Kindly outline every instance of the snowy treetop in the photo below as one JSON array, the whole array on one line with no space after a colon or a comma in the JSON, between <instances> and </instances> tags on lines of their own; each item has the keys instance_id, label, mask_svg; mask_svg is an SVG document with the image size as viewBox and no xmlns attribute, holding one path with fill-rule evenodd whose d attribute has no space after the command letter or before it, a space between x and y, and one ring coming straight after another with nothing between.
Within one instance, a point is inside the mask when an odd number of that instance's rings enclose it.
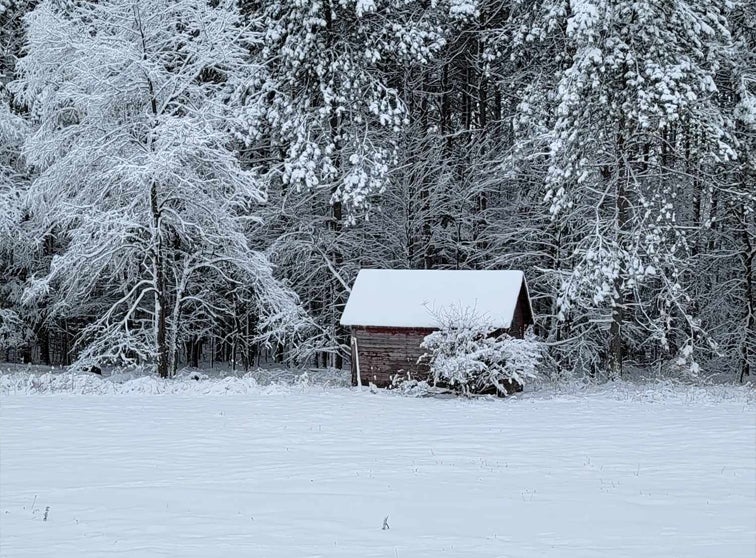
<instances>
[{"instance_id":1,"label":"snowy treetop","mask_svg":"<svg viewBox=\"0 0 756 558\"><path fill-rule=\"evenodd\" d=\"M507 328L511 325L521 287L527 289L523 272L518 270L393 270L363 269L358 273L340 322L343 326L404 327L433 328L440 326L440 318L447 313L460 310L476 315L489 326L496 328Z\"/></svg>"}]
</instances>

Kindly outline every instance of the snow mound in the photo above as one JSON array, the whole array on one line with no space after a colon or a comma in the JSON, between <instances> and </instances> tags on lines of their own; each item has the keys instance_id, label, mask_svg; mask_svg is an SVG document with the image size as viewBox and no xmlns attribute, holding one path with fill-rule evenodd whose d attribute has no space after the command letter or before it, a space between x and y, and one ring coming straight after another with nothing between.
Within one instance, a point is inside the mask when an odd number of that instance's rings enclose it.
<instances>
[{"instance_id":1,"label":"snow mound","mask_svg":"<svg viewBox=\"0 0 756 558\"><path fill-rule=\"evenodd\" d=\"M119 373L106 377L85 373L57 372L32 373L25 371L0 374L0 395L68 394L73 395L226 395L256 393L285 393L293 390L322 389L331 385L339 385L339 379L334 377L334 372L311 373L290 371L286 372L257 371L238 376L211 377L199 371L183 373L172 379L163 379L153 376Z\"/></svg>"},{"instance_id":2,"label":"snow mound","mask_svg":"<svg viewBox=\"0 0 756 558\"><path fill-rule=\"evenodd\" d=\"M348 387L348 374L333 369L309 371L278 369L259 369L240 375L211 375L201 370L188 370L181 372L174 379L164 379L138 372L116 371L106 377L92 374L45 370L40 367L25 369L18 367L0 372L0 396L21 395L86 395L107 396L149 395L210 396L255 394L265 395L301 393L314 390L320 391ZM718 405L727 402L750 407L756 405L756 390L752 384L740 385L692 385L669 381L615 381L601 384L573 382L538 384L530 387L523 393L507 397L507 401L529 401L552 400L568 402L596 399L653 404ZM439 395L423 383L410 389L365 391L372 396L448 398L448 395ZM493 396L480 396L475 400L505 401Z\"/></svg>"},{"instance_id":3,"label":"snow mound","mask_svg":"<svg viewBox=\"0 0 756 558\"><path fill-rule=\"evenodd\" d=\"M674 403L704 405L715 405L726 401L746 405L756 405L756 390L752 384L739 385L729 384L697 385L668 380L640 381L618 380L599 384L577 381L541 385L532 390L515 396L521 398L555 399L569 401L595 397L617 401L652 403Z\"/></svg>"}]
</instances>

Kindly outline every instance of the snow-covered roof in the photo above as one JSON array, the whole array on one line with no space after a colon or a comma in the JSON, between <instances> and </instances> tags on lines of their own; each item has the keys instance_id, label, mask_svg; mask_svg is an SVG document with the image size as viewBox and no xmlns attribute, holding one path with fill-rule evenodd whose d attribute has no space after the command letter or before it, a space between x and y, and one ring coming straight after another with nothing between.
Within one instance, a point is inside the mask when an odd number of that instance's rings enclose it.
<instances>
[{"instance_id":1,"label":"snow-covered roof","mask_svg":"<svg viewBox=\"0 0 756 558\"><path fill-rule=\"evenodd\" d=\"M461 309L471 312L480 317L492 328L510 328L521 288L527 289L523 272L515 270L401 270L364 269L358 273L340 321L345 326L404 327L431 328L439 327L438 316Z\"/></svg>"}]
</instances>

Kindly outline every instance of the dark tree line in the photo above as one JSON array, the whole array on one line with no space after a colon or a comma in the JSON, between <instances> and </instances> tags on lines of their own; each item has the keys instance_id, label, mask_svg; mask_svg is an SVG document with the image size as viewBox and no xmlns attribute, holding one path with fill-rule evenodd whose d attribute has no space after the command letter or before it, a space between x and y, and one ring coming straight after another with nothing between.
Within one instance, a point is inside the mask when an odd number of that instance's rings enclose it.
<instances>
[{"instance_id":1,"label":"dark tree line","mask_svg":"<svg viewBox=\"0 0 756 558\"><path fill-rule=\"evenodd\" d=\"M0 0L0 204L0 345L7 359L53 363L154 363L164 376L181 366L220 362L255 367L261 360L342 367L349 352L347 336L337 323L352 280L361 267L436 269L524 269L534 298L538 332L548 344L554 368L566 373L619 376L630 366L654 367L669 374L724 373L743 380L756 364L755 263L756 247L756 9L748 1L682 0L434 0L315 0L311 2L115 0L105 2Z\"/></svg>"}]
</instances>

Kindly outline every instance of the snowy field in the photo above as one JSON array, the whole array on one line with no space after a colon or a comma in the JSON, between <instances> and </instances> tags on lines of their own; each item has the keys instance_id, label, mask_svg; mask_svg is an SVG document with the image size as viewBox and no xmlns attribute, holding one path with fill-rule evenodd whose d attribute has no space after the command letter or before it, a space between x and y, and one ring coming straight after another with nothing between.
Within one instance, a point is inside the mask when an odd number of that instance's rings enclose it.
<instances>
[{"instance_id":1,"label":"snowy field","mask_svg":"<svg viewBox=\"0 0 756 558\"><path fill-rule=\"evenodd\" d=\"M311 385L260 385L251 379L162 382L151 377L114 382L88 376L31 377L0 374L0 556L75 558L111 556L421 558L458 557L630 557L741 558L756 556L756 407L753 388L614 385L580 390L544 390L505 400L429 399Z\"/></svg>"}]
</instances>

